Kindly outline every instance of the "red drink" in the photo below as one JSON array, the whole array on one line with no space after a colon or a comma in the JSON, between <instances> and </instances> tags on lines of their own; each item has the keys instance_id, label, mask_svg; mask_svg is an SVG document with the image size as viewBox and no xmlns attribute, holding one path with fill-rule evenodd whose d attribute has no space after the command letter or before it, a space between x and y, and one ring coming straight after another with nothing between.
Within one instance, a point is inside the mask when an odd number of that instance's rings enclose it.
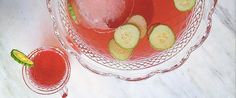
<instances>
[{"instance_id":1,"label":"red drink","mask_svg":"<svg viewBox=\"0 0 236 98\"><path fill-rule=\"evenodd\" d=\"M39 48L31 53L29 56L29 57L34 63L33 67L29 68L23 67L23 76L26 83L29 88L34 91L41 94L49 94L57 92L59 90L64 87L68 80L69 79L70 67L68 60L68 58L66 54L58 49L59 48Z\"/></svg>"},{"instance_id":2,"label":"red drink","mask_svg":"<svg viewBox=\"0 0 236 98\"><path fill-rule=\"evenodd\" d=\"M77 13L77 15L76 13L77 19L81 22L77 25L74 21L73 24L76 29L78 33L83 39L86 42L96 50L97 50L103 54L110 56L110 54L108 48L108 44L111 39L113 39L114 32L115 28L127 22L128 19L132 16L137 14L142 16L146 19L148 27L148 31L152 26L162 23L160 24L165 24L171 27L171 28L175 34L177 41L183 30L185 28L187 23L189 20L189 18L191 11L183 12L178 11L175 7L174 2L173 0L120 0L121 3L122 1L123 6L118 6L116 7L121 9L117 11L121 14L114 13L116 14L111 14L112 12L107 14L107 18L108 22L103 22L108 26L104 29L105 25L103 28L100 28L101 24L96 27L93 27L97 25L95 23L91 25L92 22L84 19L86 16L84 12L81 8L79 4L79 2L84 0L69 0L69 2ZM159 51L154 50L151 46L148 40L148 35L145 36L145 37L140 40L131 57L131 59L135 59L139 57L143 57L152 55L154 53L158 53ZM100 7L107 6L114 6L119 5L121 4L98 5L100 4L104 4L99 2L95 4ZM87 11L93 14L92 12L97 10L91 10L91 11ZM92 17L95 18L100 18L97 20L103 20L99 17ZM91 5L87 7L97 6L96 5ZM95 13L94 14L95 15L100 12L99 11ZM104 18L106 16L105 13L103 13ZM117 17L113 19L110 18L113 17ZM120 2L115 2L118 3Z\"/></svg>"},{"instance_id":3,"label":"red drink","mask_svg":"<svg viewBox=\"0 0 236 98\"><path fill-rule=\"evenodd\" d=\"M66 68L66 63L61 55L57 53L57 51L48 50L44 50L39 52L32 58L31 58L34 63L34 67L31 68L30 71L31 76L33 81L40 85L48 87L53 86L59 83L63 78L65 74Z\"/></svg>"}]
</instances>

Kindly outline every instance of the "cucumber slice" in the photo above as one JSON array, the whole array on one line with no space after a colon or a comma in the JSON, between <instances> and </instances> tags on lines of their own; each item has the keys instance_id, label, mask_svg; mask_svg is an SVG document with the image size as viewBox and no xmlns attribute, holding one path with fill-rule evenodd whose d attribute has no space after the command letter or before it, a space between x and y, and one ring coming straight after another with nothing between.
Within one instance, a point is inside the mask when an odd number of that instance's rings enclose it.
<instances>
[{"instance_id":1,"label":"cucumber slice","mask_svg":"<svg viewBox=\"0 0 236 98\"><path fill-rule=\"evenodd\" d=\"M68 7L68 9L72 19L75 21L76 21L76 16L71 4L69 4Z\"/></svg>"},{"instance_id":2,"label":"cucumber slice","mask_svg":"<svg viewBox=\"0 0 236 98\"><path fill-rule=\"evenodd\" d=\"M195 5L196 4L196 0L174 0L175 7L180 11L188 11L192 9Z\"/></svg>"},{"instance_id":3,"label":"cucumber slice","mask_svg":"<svg viewBox=\"0 0 236 98\"><path fill-rule=\"evenodd\" d=\"M174 45L175 41L175 36L171 29L171 28L166 25L158 25L154 27L153 28L149 37L149 41L152 47L156 49L157 50L161 50L159 51L165 50L170 48Z\"/></svg>"},{"instance_id":4,"label":"cucumber slice","mask_svg":"<svg viewBox=\"0 0 236 98\"><path fill-rule=\"evenodd\" d=\"M78 24L79 23L77 19L77 16L75 15L78 15L75 11L72 5L72 3L71 5L68 1L68 9L70 16L75 23Z\"/></svg>"},{"instance_id":5,"label":"cucumber slice","mask_svg":"<svg viewBox=\"0 0 236 98\"><path fill-rule=\"evenodd\" d=\"M74 11L71 4L68 4L68 9L71 17L75 22L76 20L77 19Z\"/></svg>"},{"instance_id":6,"label":"cucumber slice","mask_svg":"<svg viewBox=\"0 0 236 98\"><path fill-rule=\"evenodd\" d=\"M147 29L147 23L144 17L140 15L136 15L132 16L128 21L128 23L130 23L136 25L139 29L141 33L140 36L140 38L142 38L146 35Z\"/></svg>"},{"instance_id":7,"label":"cucumber slice","mask_svg":"<svg viewBox=\"0 0 236 98\"><path fill-rule=\"evenodd\" d=\"M117 59L120 60L127 60L132 54L133 49L126 49L121 47L116 43L114 39L112 39L109 43L109 52L111 53L112 57Z\"/></svg>"},{"instance_id":8,"label":"cucumber slice","mask_svg":"<svg viewBox=\"0 0 236 98\"><path fill-rule=\"evenodd\" d=\"M130 49L135 47L138 43L140 36L140 32L138 28L139 27L134 26L136 25L130 24L125 24L125 25L118 27L115 31L114 38L117 44L121 46L123 48Z\"/></svg>"},{"instance_id":9,"label":"cucumber slice","mask_svg":"<svg viewBox=\"0 0 236 98\"><path fill-rule=\"evenodd\" d=\"M33 65L33 61L32 61L23 53L18 50L14 49L11 51L11 57L16 61L19 63L24 65L28 67L32 67Z\"/></svg>"}]
</instances>

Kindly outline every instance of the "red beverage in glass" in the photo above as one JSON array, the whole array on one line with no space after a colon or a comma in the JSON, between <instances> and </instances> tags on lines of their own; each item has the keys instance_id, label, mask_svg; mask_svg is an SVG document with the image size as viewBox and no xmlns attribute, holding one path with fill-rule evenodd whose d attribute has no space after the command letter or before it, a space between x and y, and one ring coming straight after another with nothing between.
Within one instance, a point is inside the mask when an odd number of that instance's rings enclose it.
<instances>
[{"instance_id":1,"label":"red beverage in glass","mask_svg":"<svg viewBox=\"0 0 236 98\"><path fill-rule=\"evenodd\" d=\"M81 5L81 1L87 1L85 0L68 0L68 3L71 4L76 14L77 19L77 23L71 18L74 27L77 31L78 35L95 50L99 51L102 55L110 56L108 48L108 43L112 38L113 40L114 30L121 25L126 23L131 16L136 15L141 15L146 19L147 23L147 28L149 31L153 25L163 24L168 25L172 29L175 34L177 41L180 36L183 30L186 26L188 22L191 11L183 12L178 11L175 7L173 0L119 0L119 2L115 2L117 0L109 0L114 1L114 4L99 3L99 1L96 3L84 2L84 5ZM130 59L136 59L140 57L147 57L155 53L155 54L160 52L153 49L150 44L148 40L148 32L145 37L140 40L138 44L134 50L133 54ZM106 10L110 8L110 9L114 8L119 12L113 12L113 10L103 12L103 16L99 17L94 16L100 12L96 9L103 10L98 7L103 7L103 9L107 8ZM103 23L97 24L95 20L96 17L98 21ZM90 1L97 1L95 0L87 0ZM93 7L94 9L89 9L89 8ZM89 17L89 19L85 19Z\"/></svg>"},{"instance_id":2,"label":"red beverage in glass","mask_svg":"<svg viewBox=\"0 0 236 98\"><path fill-rule=\"evenodd\" d=\"M37 93L44 94L49 94L54 93L58 91L64 87L67 82L69 78L70 70L70 64L69 64L67 55L63 52L61 51L57 48L41 48L32 52L29 56L29 57L34 63L33 67L29 68L23 67L23 77L26 83L29 88Z\"/></svg>"}]
</instances>

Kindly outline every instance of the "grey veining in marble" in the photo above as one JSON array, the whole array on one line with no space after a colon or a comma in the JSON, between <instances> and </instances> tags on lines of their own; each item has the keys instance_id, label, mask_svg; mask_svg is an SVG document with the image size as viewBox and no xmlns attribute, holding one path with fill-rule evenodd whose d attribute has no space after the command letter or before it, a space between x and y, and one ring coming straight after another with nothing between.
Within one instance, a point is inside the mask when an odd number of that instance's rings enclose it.
<instances>
[{"instance_id":1,"label":"grey veining in marble","mask_svg":"<svg viewBox=\"0 0 236 98\"><path fill-rule=\"evenodd\" d=\"M221 22L229 29L233 31L235 34L236 32L236 28L234 26L236 25L235 14L235 13L231 12L230 14L229 10L223 7L221 6L223 5L219 5L216 10L216 12L215 12L218 17L220 17ZM234 11L235 12L235 10L231 10Z\"/></svg>"},{"instance_id":2,"label":"grey veining in marble","mask_svg":"<svg viewBox=\"0 0 236 98\"><path fill-rule=\"evenodd\" d=\"M214 14L212 31L203 45L193 53L184 65L178 69L172 72L158 75L146 80L138 82L128 82L108 77L104 77L96 75L85 69L76 61L74 57L70 59L72 67L70 81L68 82L69 94L68 98L235 98L236 96L235 80L236 62L236 20L236 0L219 0L217 7L216 13ZM47 96L39 95L29 90L22 79L21 70L21 66L13 61L8 53L14 48L21 50L27 54L31 51L43 45L51 45L51 42L57 41L55 37L52 33L52 26L46 7L44 0L0 0L0 98L60 98L59 93ZM37 40L42 39L44 40Z\"/></svg>"}]
</instances>

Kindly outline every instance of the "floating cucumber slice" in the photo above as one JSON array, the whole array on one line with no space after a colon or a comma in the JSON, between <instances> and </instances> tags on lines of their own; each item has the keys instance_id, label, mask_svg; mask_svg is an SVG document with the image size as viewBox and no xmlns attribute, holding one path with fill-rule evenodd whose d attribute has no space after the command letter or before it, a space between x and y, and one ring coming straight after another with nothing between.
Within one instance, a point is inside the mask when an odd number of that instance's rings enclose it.
<instances>
[{"instance_id":1,"label":"floating cucumber slice","mask_svg":"<svg viewBox=\"0 0 236 98\"><path fill-rule=\"evenodd\" d=\"M109 43L109 52L111 53L112 57L113 57L119 60L126 60L131 56L133 49L126 49L121 47L116 43L114 39L112 39Z\"/></svg>"},{"instance_id":2,"label":"floating cucumber slice","mask_svg":"<svg viewBox=\"0 0 236 98\"><path fill-rule=\"evenodd\" d=\"M130 23L136 25L139 29L141 33L140 36L140 38L142 38L146 35L147 29L147 23L144 17L140 15L136 15L132 16L128 21L128 23Z\"/></svg>"},{"instance_id":3,"label":"floating cucumber slice","mask_svg":"<svg viewBox=\"0 0 236 98\"><path fill-rule=\"evenodd\" d=\"M134 26L136 25L130 24L125 24L125 25L118 27L115 31L114 38L117 44L121 46L123 48L130 49L135 47L138 43L140 36L140 32L138 28L139 27Z\"/></svg>"},{"instance_id":4,"label":"floating cucumber slice","mask_svg":"<svg viewBox=\"0 0 236 98\"><path fill-rule=\"evenodd\" d=\"M196 0L174 0L175 7L180 11L188 11L192 9L195 5L196 4Z\"/></svg>"},{"instance_id":5,"label":"floating cucumber slice","mask_svg":"<svg viewBox=\"0 0 236 98\"><path fill-rule=\"evenodd\" d=\"M72 3L71 5L69 1L68 4L68 9L70 16L75 23L78 24L79 23L78 20L77 15L78 15L80 14L76 13L72 5Z\"/></svg>"},{"instance_id":6,"label":"floating cucumber slice","mask_svg":"<svg viewBox=\"0 0 236 98\"><path fill-rule=\"evenodd\" d=\"M165 50L170 48L174 45L175 41L175 36L171 29L171 28L166 25L158 25L154 27L153 28L149 37L149 41L153 48L157 49L155 50L161 50L159 51Z\"/></svg>"},{"instance_id":7,"label":"floating cucumber slice","mask_svg":"<svg viewBox=\"0 0 236 98\"><path fill-rule=\"evenodd\" d=\"M76 17L75 13L71 4L68 4L68 9L71 16L74 21L76 21Z\"/></svg>"},{"instance_id":8,"label":"floating cucumber slice","mask_svg":"<svg viewBox=\"0 0 236 98\"><path fill-rule=\"evenodd\" d=\"M11 51L11 57L16 61L19 63L24 65L28 67L32 67L33 63L26 55L18 50L14 49Z\"/></svg>"}]
</instances>

